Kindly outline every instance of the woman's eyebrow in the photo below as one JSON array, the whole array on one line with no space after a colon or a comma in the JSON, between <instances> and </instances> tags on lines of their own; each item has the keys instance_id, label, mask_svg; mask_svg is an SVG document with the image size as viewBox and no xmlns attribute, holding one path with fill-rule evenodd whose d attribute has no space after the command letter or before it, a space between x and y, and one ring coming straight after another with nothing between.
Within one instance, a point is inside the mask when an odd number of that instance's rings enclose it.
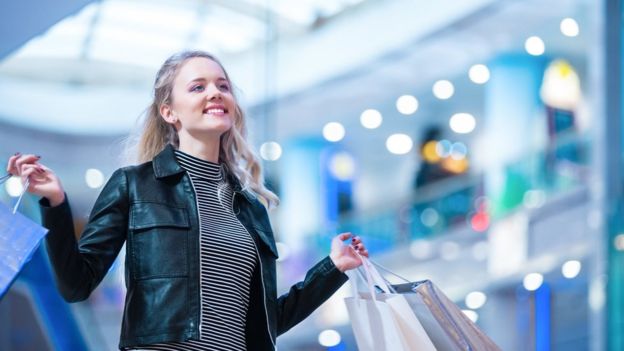
<instances>
[{"instance_id":1,"label":"woman's eyebrow","mask_svg":"<svg viewBox=\"0 0 624 351\"><path fill-rule=\"evenodd\" d=\"M206 80L205 78L199 77L197 78L196 78L190 81L189 81L188 85L189 84L197 82L205 82Z\"/></svg>"},{"instance_id":2,"label":"woman's eyebrow","mask_svg":"<svg viewBox=\"0 0 624 351\"><path fill-rule=\"evenodd\" d=\"M190 84L198 82L205 82L208 80L202 77L198 77L190 81L186 84ZM216 81L221 82L225 82L229 83L229 82L226 78L222 77L220 77L216 79Z\"/></svg>"}]
</instances>

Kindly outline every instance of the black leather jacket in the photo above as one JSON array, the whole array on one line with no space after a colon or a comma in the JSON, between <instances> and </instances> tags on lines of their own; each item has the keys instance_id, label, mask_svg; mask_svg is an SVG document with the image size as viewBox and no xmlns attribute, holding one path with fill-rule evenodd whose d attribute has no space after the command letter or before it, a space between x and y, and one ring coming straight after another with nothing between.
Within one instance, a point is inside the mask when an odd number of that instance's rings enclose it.
<instances>
[{"instance_id":1,"label":"black leather jacket","mask_svg":"<svg viewBox=\"0 0 624 351\"><path fill-rule=\"evenodd\" d=\"M127 291L121 331L120 349L144 344L195 339L199 337L200 302L199 269L199 223L194 190L189 177L176 161L173 148L169 145L150 162L117 170L111 177L99 196L79 241L75 241L73 221L68 201L52 208L45 198L41 202L43 225L50 230L45 241L60 292L68 302L85 300L104 277L125 241L126 245L125 275ZM246 337L248 350L275 350L275 338L304 319L334 293L348 279L333 264L328 256L309 270L304 280L291 287L288 293L278 297L276 291L276 265L277 251L267 212L254 194L241 189L239 182L230 176L229 180L234 189L234 212L253 238L258 252L259 262L252 280L250 305L247 316Z\"/></svg>"}]
</instances>

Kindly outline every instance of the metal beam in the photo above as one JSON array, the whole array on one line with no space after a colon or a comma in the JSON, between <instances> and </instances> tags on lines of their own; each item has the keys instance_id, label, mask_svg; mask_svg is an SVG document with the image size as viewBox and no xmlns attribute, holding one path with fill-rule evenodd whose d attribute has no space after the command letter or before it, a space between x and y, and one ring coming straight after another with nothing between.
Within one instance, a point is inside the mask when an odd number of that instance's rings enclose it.
<instances>
[{"instance_id":1,"label":"metal beam","mask_svg":"<svg viewBox=\"0 0 624 351\"><path fill-rule=\"evenodd\" d=\"M22 1L3 1L0 5L0 60L7 56L16 50L22 45L34 37L44 32L53 25L64 18L76 12L94 0L70 0L57 2L42 0L24 0Z\"/></svg>"},{"instance_id":2,"label":"metal beam","mask_svg":"<svg viewBox=\"0 0 624 351\"><path fill-rule=\"evenodd\" d=\"M604 14L605 18L605 34L606 44L605 48L606 122L605 137L601 138L603 143L605 168L604 181L606 192L607 224L605 238L605 242L607 254L606 319L606 349L610 351L619 351L624 349L624 251L618 250L615 245L615 238L624 232L624 171L624 144L622 139L624 124L624 111L623 107L624 93L624 69L622 60L624 44L623 27L624 10L622 4L622 0L605 0Z\"/></svg>"},{"instance_id":3,"label":"metal beam","mask_svg":"<svg viewBox=\"0 0 624 351\"><path fill-rule=\"evenodd\" d=\"M301 24L291 20L275 11L269 7L251 3L247 1L237 0L210 0L209 5L214 6L218 6L256 19L263 22L267 22L270 17L275 25L280 31L296 31L305 28Z\"/></svg>"}]
</instances>

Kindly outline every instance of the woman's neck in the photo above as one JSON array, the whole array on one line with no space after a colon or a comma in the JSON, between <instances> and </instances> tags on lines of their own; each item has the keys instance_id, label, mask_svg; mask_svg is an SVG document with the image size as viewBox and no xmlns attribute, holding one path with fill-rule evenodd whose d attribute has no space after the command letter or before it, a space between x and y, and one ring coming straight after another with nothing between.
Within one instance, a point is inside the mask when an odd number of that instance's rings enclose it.
<instances>
[{"instance_id":1,"label":"woman's neck","mask_svg":"<svg viewBox=\"0 0 624 351\"><path fill-rule=\"evenodd\" d=\"M208 140L199 140L187 135L184 136L180 135L179 141L179 145L178 150L186 153L198 158L215 163L219 162L220 137L213 139L212 137Z\"/></svg>"}]
</instances>

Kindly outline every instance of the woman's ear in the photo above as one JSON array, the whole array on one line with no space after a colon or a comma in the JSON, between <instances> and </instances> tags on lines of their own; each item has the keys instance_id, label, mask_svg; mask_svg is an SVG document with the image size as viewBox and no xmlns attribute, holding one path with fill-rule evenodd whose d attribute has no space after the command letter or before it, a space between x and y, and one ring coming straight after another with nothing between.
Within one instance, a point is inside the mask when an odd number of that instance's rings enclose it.
<instances>
[{"instance_id":1,"label":"woman's ear","mask_svg":"<svg viewBox=\"0 0 624 351\"><path fill-rule=\"evenodd\" d=\"M174 112L168 104L162 104L159 110L162 117L166 122L170 124L174 124L177 122L177 118L174 116Z\"/></svg>"}]
</instances>

